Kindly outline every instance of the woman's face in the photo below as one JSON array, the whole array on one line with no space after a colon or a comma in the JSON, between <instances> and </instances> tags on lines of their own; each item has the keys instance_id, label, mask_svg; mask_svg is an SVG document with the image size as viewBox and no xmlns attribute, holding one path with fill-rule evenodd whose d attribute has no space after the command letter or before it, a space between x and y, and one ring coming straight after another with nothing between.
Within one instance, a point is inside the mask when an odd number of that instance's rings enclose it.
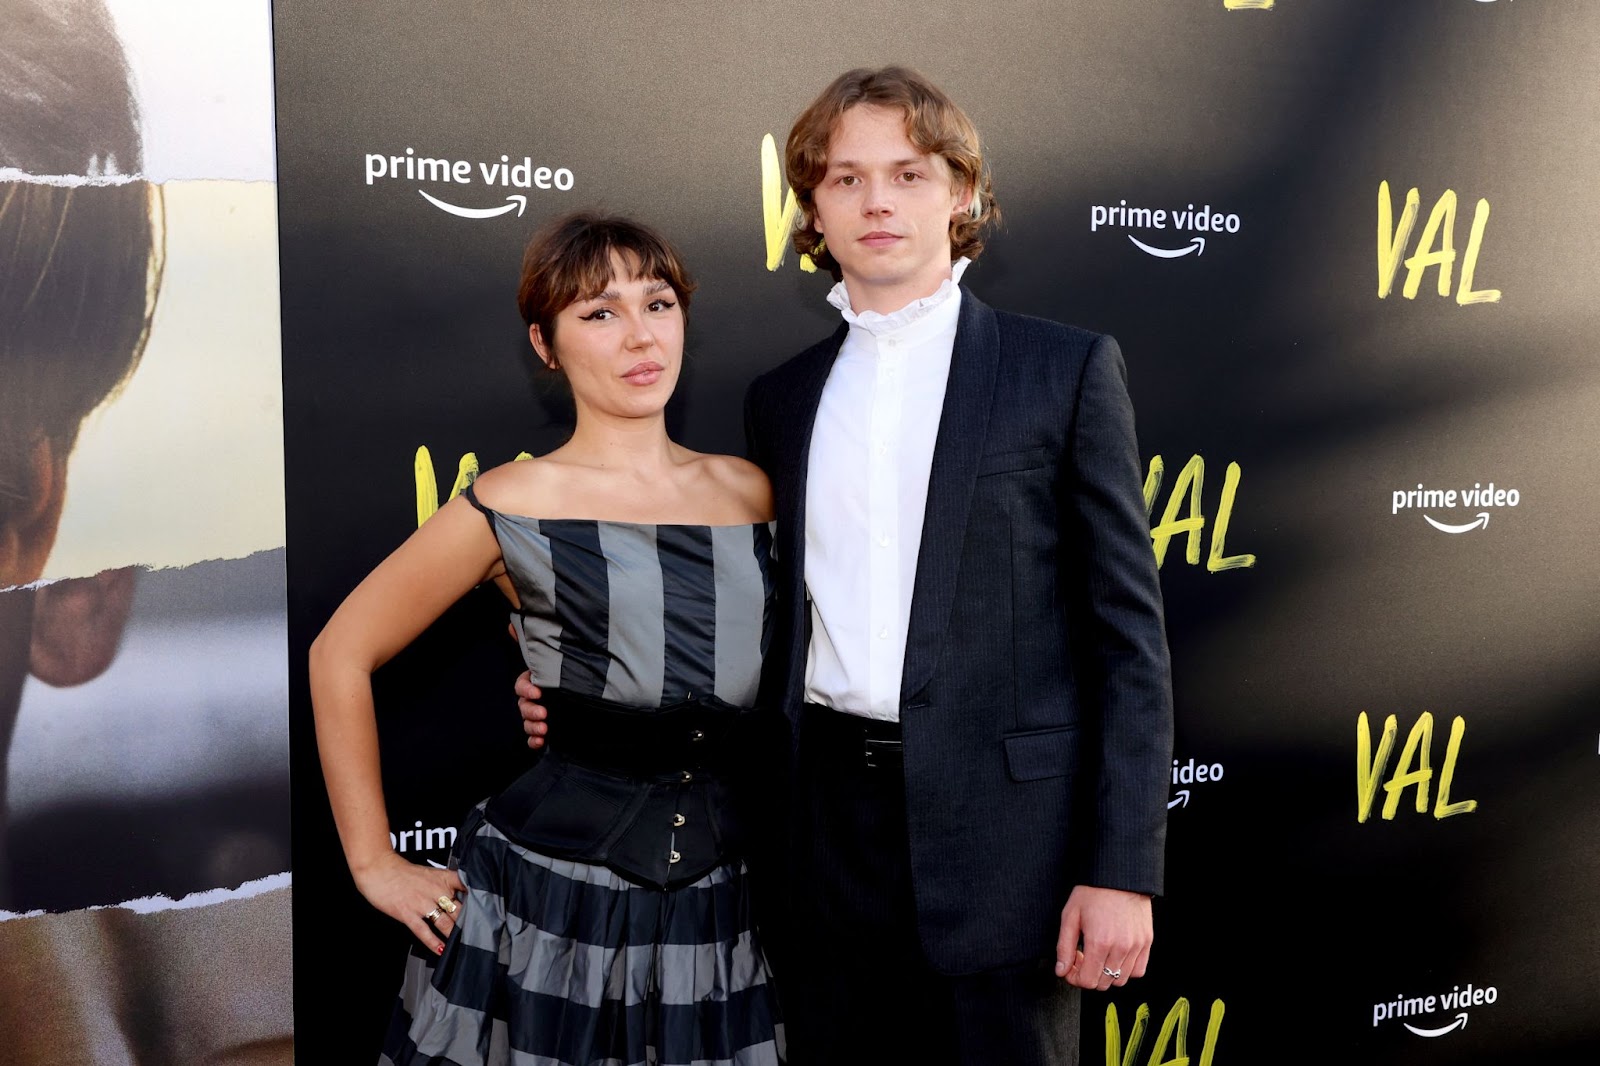
<instances>
[{"instance_id":1,"label":"woman's face","mask_svg":"<svg viewBox=\"0 0 1600 1066\"><path fill-rule=\"evenodd\" d=\"M681 367L685 320L676 293L666 281L634 276L636 262L613 253L611 280L602 294L567 305L555 318L553 352L535 326L529 330L535 349L547 365L552 362L566 374L580 415L629 418L658 416L674 390Z\"/></svg>"}]
</instances>

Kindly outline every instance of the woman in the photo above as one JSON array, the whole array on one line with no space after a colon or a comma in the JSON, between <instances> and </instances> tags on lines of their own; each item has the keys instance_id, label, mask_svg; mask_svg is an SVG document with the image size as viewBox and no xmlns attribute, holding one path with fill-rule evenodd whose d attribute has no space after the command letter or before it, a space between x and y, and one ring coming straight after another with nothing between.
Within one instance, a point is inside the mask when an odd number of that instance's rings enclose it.
<instances>
[{"instance_id":1,"label":"woman","mask_svg":"<svg viewBox=\"0 0 1600 1066\"><path fill-rule=\"evenodd\" d=\"M425 951L413 951L383 1062L504 1063L517 1050L545 1062L778 1063L782 1040L764 961L749 917L744 870L735 853L740 827L725 777L736 761L737 710L753 702L766 638L769 486L757 467L735 458L694 453L668 439L662 412L680 374L686 310L694 287L675 252L655 233L628 220L583 214L562 217L533 237L524 259L518 300L536 355L571 384L577 418L571 440L546 456L493 469L430 519L352 592L311 648L311 682L320 755L340 836L357 887L374 906L407 925ZM545 688L557 738L534 769L468 815L447 871L413 865L391 850L382 798L370 675L476 584L493 579L514 605L512 621L534 679Z\"/></svg>"}]
</instances>

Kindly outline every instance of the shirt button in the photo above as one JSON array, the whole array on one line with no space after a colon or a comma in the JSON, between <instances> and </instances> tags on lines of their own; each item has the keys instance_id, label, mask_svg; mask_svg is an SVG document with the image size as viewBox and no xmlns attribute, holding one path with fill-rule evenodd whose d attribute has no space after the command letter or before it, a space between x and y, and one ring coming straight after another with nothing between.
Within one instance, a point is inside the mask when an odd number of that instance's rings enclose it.
<instances>
[{"instance_id":1,"label":"shirt button","mask_svg":"<svg viewBox=\"0 0 1600 1066\"><path fill-rule=\"evenodd\" d=\"M878 633L878 639L888 639L889 635L889 631L887 627L883 627Z\"/></svg>"},{"instance_id":2,"label":"shirt button","mask_svg":"<svg viewBox=\"0 0 1600 1066\"><path fill-rule=\"evenodd\" d=\"M898 348L900 341L895 338L890 338L885 342L890 349Z\"/></svg>"},{"instance_id":3,"label":"shirt button","mask_svg":"<svg viewBox=\"0 0 1600 1066\"><path fill-rule=\"evenodd\" d=\"M674 850L669 852L669 864L675 864L681 861L682 856L678 851Z\"/></svg>"},{"instance_id":4,"label":"shirt button","mask_svg":"<svg viewBox=\"0 0 1600 1066\"><path fill-rule=\"evenodd\" d=\"M688 783L693 781L693 773L689 771L683 771L681 776L682 782Z\"/></svg>"},{"instance_id":5,"label":"shirt button","mask_svg":"<svg viewBox=\"0 0 1600 1066\"><path fill-rule=\"evenodd\" d=\"M882 547L887 547L890 543L890 537L886 534L880 534L878 538L878 544Z\"/></svg>"},{"instance_id":6,"label":"shirt button","mask_svg":"<svg viewBox=\"0 0 1600 1066\"><path fill-rule=\"evenodd\" d=\"M878 455L882 456L887 454L888 448L887 442L879 441L876 446L876 451Z\"/></svg>"},{"instance_id":7,"label":"shirt button","mask_svg":"<svg viewBox=\"0 0 1600 1066\"><path fill-rule=\"evenodd\" d=\"M673 817L672 824L675 827L681 827L686 824L686 817L680 813L675 813Z\"/></svg>"},{"instance_id":8,"label":"shirt button","mask_svg":"<svg viewBox=\"0 0 1600 1066\"><path fill-rule=\"evenodd\" d=\"M689 739L693 742L698 742L703 740L705 736L704 732L699 729L695 729L690 732Z\"/></svg>"}]
</instances>

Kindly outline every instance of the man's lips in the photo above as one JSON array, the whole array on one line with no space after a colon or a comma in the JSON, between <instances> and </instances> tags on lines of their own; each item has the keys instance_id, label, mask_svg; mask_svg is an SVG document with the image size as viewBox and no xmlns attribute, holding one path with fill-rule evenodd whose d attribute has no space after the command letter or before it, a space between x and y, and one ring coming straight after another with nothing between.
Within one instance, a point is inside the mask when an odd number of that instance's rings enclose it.
<instances>
[{"instance_id":1,"label":"man's lips","mask_svg":"<svg viewBox=\"0 0 1600 1066\"><path fill-rule=\"evenodd\" d=\"M638 386L645 386L653 384L659 380L664 370L663 366L657 362L646 361L635 365L622 375L623 379L631 384Z\"/></svg>"},{"instance_id":2,"label":"man's lips","mask_svg":"<svg viewBox=\"0 0 1600 1066\"><path fill-rule=\"evenodd\" d=\"M898 241L901 236L885 231L873 231L859 238L859 242L870 247L885 247Z\"/></svg>"}]
</instances>

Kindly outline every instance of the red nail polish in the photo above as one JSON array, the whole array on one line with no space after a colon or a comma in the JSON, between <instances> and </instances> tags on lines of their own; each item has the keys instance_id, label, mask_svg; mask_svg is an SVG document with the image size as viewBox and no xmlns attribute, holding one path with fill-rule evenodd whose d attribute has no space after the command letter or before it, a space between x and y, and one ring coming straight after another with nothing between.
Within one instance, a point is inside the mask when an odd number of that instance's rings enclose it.
<instances>
[{"instance_id":1,"label":"red nail polish","mask_svg":"<svg viewBox=\"0 0 1600 1066\"><path fill-rule=\"evenodd\" d=\"M444 948L442 944L436 947L436 954L442 955Z\"/></svg>"}]
</instances>

